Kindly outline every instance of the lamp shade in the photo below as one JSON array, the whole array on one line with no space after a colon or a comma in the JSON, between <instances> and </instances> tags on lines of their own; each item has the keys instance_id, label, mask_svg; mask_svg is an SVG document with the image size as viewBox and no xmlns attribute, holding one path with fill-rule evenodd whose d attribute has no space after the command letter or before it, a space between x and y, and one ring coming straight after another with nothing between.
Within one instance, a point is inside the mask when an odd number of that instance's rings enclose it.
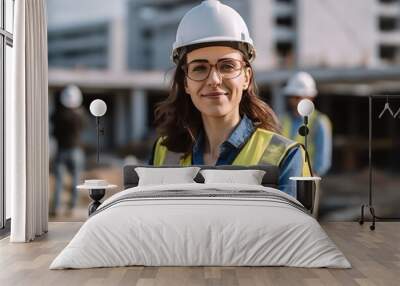
<instances>
[{"instance_id":1,"label":"lamp shade","mask_svg":"<svg viewBox=\"0 0 400 286\"><path fill-rule=\"evenodd\" d=\"M314 110L314 105L312 101L308 99L302 99L297 106L298 113L302 116L309 116Z\"/></svg>"},{"instance_id":2,"label":"lamp shade","mask_svg":"<svg viewBox=\"0 0 400 286\"><path fill-rule=\"evenodd\" d=\"M92 101L90 105L90 110L91 114L97 117L101 117L102 116L106 113L107 109L107 105L106 104L103 100L97 99L93 101Z\"/></svg>"}]
</instances>

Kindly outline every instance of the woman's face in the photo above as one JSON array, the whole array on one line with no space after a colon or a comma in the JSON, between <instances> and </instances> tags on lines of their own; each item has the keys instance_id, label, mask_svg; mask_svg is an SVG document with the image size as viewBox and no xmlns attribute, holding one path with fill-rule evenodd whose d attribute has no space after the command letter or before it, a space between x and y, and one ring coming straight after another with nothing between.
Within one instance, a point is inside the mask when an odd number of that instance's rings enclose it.
<instances>
[{"instance_id":1,"label":"woman's face","mask_svg":"<svg viewBox=\"0 0 400 286\"><path fill-rule=\"evenodd\" d=\"M243 90L247 89L249 85L252 71L249 67L244 66L243 56L239 51L229 47L217 46L213 47L208 47L197 49L187 54L187 61L188 67L191 62L195 73L198 70L204 69L204 63L209 63L212 67L207 78L200 81L196 81L186 76L185 81L185 92L190 95L192 101L196 108L201 112L203 116L220 117L239 114L239 106L242 96ZM241 62L242 67L238 76L229 79L220 75L215 65L219 62L219 67L220 71L229 73L229 59L236 60L236 63ZM227 65L223 64L227 61Z\"/></svg>"}]
</instances>

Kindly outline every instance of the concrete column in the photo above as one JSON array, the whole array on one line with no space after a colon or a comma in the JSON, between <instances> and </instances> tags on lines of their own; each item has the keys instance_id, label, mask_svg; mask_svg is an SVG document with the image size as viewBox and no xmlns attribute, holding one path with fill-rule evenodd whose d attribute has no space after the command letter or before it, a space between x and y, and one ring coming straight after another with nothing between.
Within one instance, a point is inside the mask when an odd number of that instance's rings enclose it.
<instances>
[{"instance_id":1,"label":"concrete column","mask_svg":"<svg viewBox=\"0 0 400 286\"><path fill-rule=\"evenodd\" d=\"M109 56L109 66L112 71L117 72L123 72L126 70L127 66L126 35L126 28L125 30L126 23L123 18L117 18L111 22L111 29L110 34L111 36L109 42L110 47Z\"/></svg>"},{"instance_id":2,"label":"concrete column","mask_svg":"<svg viewBox=\"0 0 400 286\"><path fill-rule=\"evenodd\" d=\"M147 111L148 113L147 96L146 91L142 90L132 90L130 97L130 110L131 122L130 139L134 141L141 140L148 130L147 123Z\"/></svg>"},{"instance_id":3,"label":"concrete column","mask_svg":"<svg viewBox=\"0 0 400 286\"><path fill-rule=\"evenodd\" d=\"M127 110L126 106L127 98L122 94L117 94L114 98L114 110L115 118L113 130L114 130L115 142L117 146L121 146L127 143L127 123L126 125Z\"/></svg>"},{"instance_id":4,"label":"concrete column","mask_svg":"<svg viewBox=\"0 0 400 286\"><path fill-rule=\"evenodd\" d=\"M281 118L285 111L285 101L283 93L282 95L282 90L280 86L278 85L274 85L271 87L272 103L272 107L275 112L277 115L277 116Z\"/></svg>"}]
</instances>

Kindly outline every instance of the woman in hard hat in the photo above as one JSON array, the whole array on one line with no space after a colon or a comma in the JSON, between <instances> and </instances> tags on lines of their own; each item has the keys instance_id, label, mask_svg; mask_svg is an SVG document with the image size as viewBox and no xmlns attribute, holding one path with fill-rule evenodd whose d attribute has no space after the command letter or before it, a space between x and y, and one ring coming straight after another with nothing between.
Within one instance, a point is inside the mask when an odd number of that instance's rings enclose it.
<instances>
[{"instance_id":1,"label":"woman in hard hat","mask_svg":"<svg viewBox=\"0 0 400 286\"><path fill-rule=\"evenodd\" d=\"M303 119L297 111L297 104L303 99L308 99L313 101L317 95L316 83L315 82L311 75L305 72L296 72L289 80L284 89L284 94L287 100L288 112L282 117L282 135L283 135L297 142L304 144L304 136L299 135L298 130L303 123ZM317 110L313 111L308 120L309 135L308 136L308 149L314 173L321 176L327 173L330 168L332 159L332 131L331 122L328 116Z\"/></svg>"},{"instance_id":2,"label":"woman in hard hat","mask_svg":"<svg viewBox=\"0 0 400 286\"><path fill-rule=\"evenodd\" d=\"M203 2L186 13L179 25L172 53L176 68L169 97L157 107L155 114L158 131L161 135L154 145L151 164L158 166L176 164L183 166L194 165L246 165L269 164L279 166L281 170L279 184L282 191L295 196L295 189L289 176L310 175L310 169L304 163L304 152L299 144L278 134L279 126L277 118L271 108L257 96L253 70L250 64L255 56L255 51L245 22L235 10L215 0L203 1Z\"/></svg>"}]
</instances>

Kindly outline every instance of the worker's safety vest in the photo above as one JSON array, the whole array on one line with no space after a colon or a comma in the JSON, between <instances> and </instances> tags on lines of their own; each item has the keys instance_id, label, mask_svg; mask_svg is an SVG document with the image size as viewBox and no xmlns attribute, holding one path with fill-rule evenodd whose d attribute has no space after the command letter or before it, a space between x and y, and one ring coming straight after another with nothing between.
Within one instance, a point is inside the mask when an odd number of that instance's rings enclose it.
<instances>
[{"instance_id":1,"label":"worker's safety vest","mask_svg":"<svg viewBox=\"0 0 400 286\"><path fill-rule=\"evenodd\" d=\"M232 165L240 165L244 166L269 164L270 165L279 166L288 153L295 147L300 145L300 144L273 132L258 128L252 135L250 138L233 161ZM177 153L169 151L166 146L162 145L163 138L159 138L155 146L153 163L155 166L170 165L190 166L192 163L192 158L191 154L184 156L183 153ZM306 161L304 148L300 148L303 158L302 176L311 176L310 166Z\"/></svg>"},{"instance_id":2,"label":"worker's safety vest","mask_svg":"<svg viewBox=\"0 0 400 286\"><path fill-rule=\"evenodd\" d=\"M310 116L308 121L308 125L309 133L307 137L307 147L311 162L314 162L315 154L315 129L314 127L316 123L318 118L323 115L321 113L315 110ZM297 131L295 134L297 134L295 136L291 136L292 125L293 123L291 118L289 115L285 115L282 120L282 135L295 141L304 145L305 143L305 137L300 135Z\"/></svg>"}]
</instances>

